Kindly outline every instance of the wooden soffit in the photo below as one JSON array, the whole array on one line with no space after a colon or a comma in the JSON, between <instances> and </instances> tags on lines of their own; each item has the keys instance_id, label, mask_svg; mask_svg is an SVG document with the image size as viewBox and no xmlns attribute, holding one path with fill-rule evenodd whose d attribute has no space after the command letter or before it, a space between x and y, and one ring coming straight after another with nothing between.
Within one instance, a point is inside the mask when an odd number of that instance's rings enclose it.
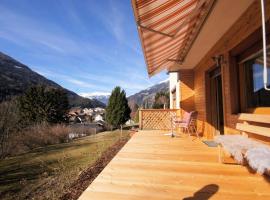
<instances>
[{"instance_id":1,"label":"wooden soffit","mask_svg":"<svg viewBox=\"0 0 270 200\"><path fill-rule=\"evenodd\" d=\"M153 75L164 69L168 69L172 64L179 63L179 64L183 62L187 54L198 34L215 1L216 0L132 0L133 9L143 50L149 76Z\"/></svg>"}]
</instances>

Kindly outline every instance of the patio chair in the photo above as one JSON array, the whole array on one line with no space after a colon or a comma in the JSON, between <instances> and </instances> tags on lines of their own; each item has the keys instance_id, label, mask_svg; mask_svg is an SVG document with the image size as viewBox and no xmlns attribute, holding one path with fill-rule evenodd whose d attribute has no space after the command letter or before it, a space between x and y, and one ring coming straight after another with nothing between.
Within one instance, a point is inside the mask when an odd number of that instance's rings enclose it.
<instances>
[{"instance_id":1,"label":"patio chair","mask_svg":"<svg viewBox=\"0 0 270 200\"><path fill-rule=\"evenodd\" d=\"M196 127L197 111L194 111L190 112L185 112L183 116L183 119L175 118L174 120L174 124L175 128L177 127L181 128L183 133L188 133L190 137L190 135L195 132L198 138L199 136Z\"/></svg>"}]
</instances>

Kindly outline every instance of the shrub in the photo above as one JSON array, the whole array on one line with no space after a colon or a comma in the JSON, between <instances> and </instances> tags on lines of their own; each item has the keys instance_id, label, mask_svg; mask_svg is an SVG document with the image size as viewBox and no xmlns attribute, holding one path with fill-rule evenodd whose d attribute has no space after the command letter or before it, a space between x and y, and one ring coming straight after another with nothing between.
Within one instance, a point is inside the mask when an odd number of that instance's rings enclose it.
<instances>
[{"instance_id":1,"label":"shrub","mask_svg":"<svg viewBox=\"0 0 270 200\"><path fill-rule=\"evenodd\" d=\"M59 124L55 125L50 125L46 123L43 123L39 124L33 125L27 128L23 131L23 144L29 148L29 149L33 149L35 148L44 146L54 144L62 143L68 140L68 135L71 131L72 130L68 127L64 125Z\"/></svg>"},{"instance_id":2,"label":"shrub","mask_svg":"<svg viewBox=\"0 0 270 200\"><path fill-rule=\"evenodd\" d=\"M15 144L14 143L18 140L14 140L16 134L19 128L19 124L18 126L20 120L17 107L17 103L15 99L10 101L1 103L0 106L0 158L3 158L11 154L12 151Z\"/></svg>"}]
</instances>

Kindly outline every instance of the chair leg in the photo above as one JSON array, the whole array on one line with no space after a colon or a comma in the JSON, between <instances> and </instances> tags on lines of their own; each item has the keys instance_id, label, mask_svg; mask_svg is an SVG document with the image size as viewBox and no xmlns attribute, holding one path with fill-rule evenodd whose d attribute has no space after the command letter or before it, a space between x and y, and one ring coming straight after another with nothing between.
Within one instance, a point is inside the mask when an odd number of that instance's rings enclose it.
<instances>
[{"instance_id":1,"label":"chair leg","mask_svg":"<svg viewBox=\"0 0 270 200\"><path fill-rule=\"evenodd\" d=\"M187 129L188 137L190 137L191 136L190 129L189 127L185 128Z\"/></svg>"},{"instance_id":2,"label":"chair leg","mask_svg":"<svg viewBox=\"0 0 270 200\"><path fill-rule=\"evenodd\" d=\"M193 135L194 131L194 127L192 125L190 128L190 134Z\"/></svg>"},{"instance_id":3,"label":"chair leg","mask_svg":"<svg viewBox=\"0 0 270 200\"><path fill-rule=\"evenodd\" d=\"M197 130L195 130L196 132L197 138L200 139L199 134Z\"/></svg>"},{"instance_id":4,"label":"chair leg","mask_svg":"<svg viewBox=\"0 0 270 200\"><path fill-rule=\"evenodd\" d=\"M196 133L197 138L199 138L199 135L197 130L195 126L193 128L195 133Z\"/></svg>"}]
</instances>

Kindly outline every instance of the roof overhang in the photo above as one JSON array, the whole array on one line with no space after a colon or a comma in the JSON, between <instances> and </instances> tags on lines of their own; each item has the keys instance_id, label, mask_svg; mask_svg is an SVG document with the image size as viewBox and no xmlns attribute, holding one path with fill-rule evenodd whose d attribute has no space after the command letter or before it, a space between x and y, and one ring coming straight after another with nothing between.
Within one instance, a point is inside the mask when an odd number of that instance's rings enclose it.
<instances>
[{"instance_id":1,"label":"roof overhang","mask_svg":"<svg viewBox=\"0 0 270 200\"><path fill-rule=\"evenodd\" d=\"M191 69L195 67L203 57L225 33L250 5L255 0L168 0L132 0L132 4L145 59L147 67L148 73L151 76L165 69L169 71L176 71L180 69Z\"/></svg>"}]
</instances>

